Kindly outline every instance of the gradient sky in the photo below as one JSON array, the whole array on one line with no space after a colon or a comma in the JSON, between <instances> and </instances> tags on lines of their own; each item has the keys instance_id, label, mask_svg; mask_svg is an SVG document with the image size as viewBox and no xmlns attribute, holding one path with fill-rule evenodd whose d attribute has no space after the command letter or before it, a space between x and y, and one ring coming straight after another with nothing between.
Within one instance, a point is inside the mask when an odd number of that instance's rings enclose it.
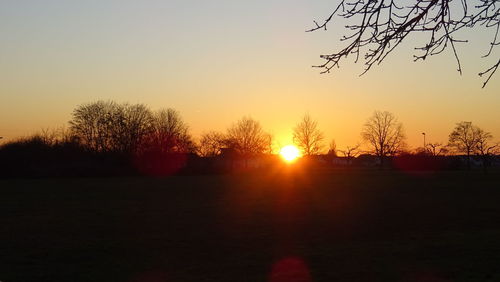
<instances>
[{"instance_id":1,"label":"gradient sky","mask_svg":"<svg viewBox=\"0 0 500 282\"><path fill-rule=\"evenodd\" d=\"M360 141L360 131L365 120L376 110L387 110L394 113L405 126L410 146L422 145L422 132L426 132L429 142L444 142L457 121L471 121L500 138L500 74L496 75L485 89L481 89L483 79L476 75L493 63L480 57L487 52L490 35L477 28L462 35L472 42L458 46L465 74L459 76L451 50L422 62L414 63L412 57L416 41L408 41L382 64L360 78L364 65L347 61L331 74L322 75L310 65L321 63L318 55L338 50L342 46L338 39L346 32L341 27L310 33L304 31L328 15L335 3L331 1L279 0L258 0L250 1L216 0L113 1L99 0L73 1L69 0L17 1L0 1L0 135L6 140L32 133L44 128L65 126L71 117L71 112L77 105L101 99L146 104L153 109L171 107L179 110L195 136L210 129L222 131L246 114L260 121L265 129L274 134L280 144L285 145L291 142L292 129L306 112L318 121L328 141L334 138L340 148ZM499 49L492 56L496 61Z\"/></svg>"}]
</instances>

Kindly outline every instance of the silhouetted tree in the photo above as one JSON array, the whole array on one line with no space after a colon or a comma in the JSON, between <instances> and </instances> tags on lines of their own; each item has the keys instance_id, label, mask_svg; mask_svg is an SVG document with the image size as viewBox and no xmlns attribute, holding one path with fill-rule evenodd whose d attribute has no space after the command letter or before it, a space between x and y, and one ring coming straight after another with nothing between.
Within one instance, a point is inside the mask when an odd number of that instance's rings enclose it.
<instances>
[{"instance_id":1,"label":"silhouetted tree","mask_svg":"<svg viewBox=\"0 0 500 282\"><path fill-rule=\"evenodd\" d=\"M346 47L334 53L320 56L325 62L317 67L322 68L324 72L328 72L334 67L338 67L342 58L354 55L357 61L360 56L365 60L366 72L375 64L379 64L404 40L411 34L418 33L427 35L426 43L422 46L415 49L420 52L413 57L415 61L424 60L429 56L442 53L447 47L452 48L458 67L458 72L463 73L456 45L458 43L467 41L459 39L457 32L463 29L479 26L490 31L492 40L484 57L490 56L495 46L500 45L497 37L500 24L500 6L497 0L464 0L460 1L444 0L373 0L369 1L359 0L341 0L339 4L321 25L314 20L315 27L307 31L323 29L337 17L353 20L355 22L345 27L352 32L340 40L347 42ZM493 65L483 72L479 73L480 76L487 75L483 88L487 83L500 65L500 59L493 60Z\"/></svg>"},{"instance_id":2,"label":"silhouetted tree","mask_svg":"<svg viewBox=\"0 0 500 282\"><path fill-rule=\"evenodd\" d=\"M266 148L264 151L264 153L269 154L273 154L275 150L275 143L274 137L273 135L269 133L265 133L266 143Z\"/></svg>"},{"instance_id":3,"label":"silhouetted tree","mask_svg":"<svg viewBox=\"0 0 500 282\"><path fill-rule=\"evenodd\" d=\"M329 145L329 149L328 154L329 155L336 157L337 155L337 147L336 142L333 138Z\"/></svg>"},{"instance_id":4,"label":"silhouetted tree","mask_svg":"<svg viewBox=\"0 0 500 282\"><path fill-rule=\"evenodd\" d=\"M0 145L0 177L5 176L23 176L21 177L46 176L78 175L82 173L82 160L88 162L88 152L79 144L77 139L73 138L68 132L62 129L44 129L39 132L29 136L17 138ZM88 169L85 173L92 173Z\"/></svg>"},{"instance_id":5,"label":"silhouetted tree","mask_svg":"<svg viewBox=\"0 0 500 282\"><path fill-rule=\"evenodd\" d=\"M141 104L132 105L126 104L116 106L113 115L110 128L111 128L111 136L112 150L117 152L126 153L135 153L142 141L142 139L154 129L153 118L152 114L146 106Z\"/></svg>"},{"instance_id":6,"label":"silhouetted tree","mask_svg":"<svg viewBox=\"0 0 500 282\"><path fill-rule=\"evenodd\" d=\"M483 168L486 172L487 167L490 165L490 161L491 155L495 154L498 146L498 144L491 144L490 141L494 137L490 133L478 128L477 131L477 142L476 147L475 149L477 154L481 157Z\"/></svg>"},{"instance_id":7,"label":"silhouetted tree","mask_svg":"<svg viewBox=\"0 0 500 282\"><path fill-rule=\"evenodd\" d=\"M112 125L115 111L118 106L115 102L109 101L98 101L92 103L84 104L77 107L72 114L72 119L70 122L70 127L74 135L77 136L83 145L96 152L107 151L111 149L111 139Z\"/></svg>"},{"instance_id":8,"label":"silhouetted tree","mask_svg":"<svg viewBox=\"0 0 500 282\"><path fill-rule=\"evenodd\" d=\"M430 143L426 144L425 152L430 155L435 157L440 156L447 154L448 150L448 148L441 143L437 142L435 143Z\"/></svg>"},{"instance_id":9,"label":"silhouetted tree","mask_svg":"<svg viewBox=\"0 0 500 282\"><path fill-rule=\"evenodd\" d=\"M259 122L249 117L244 117L234 124L228 129L226 137L226 145L232 148L242 155L252 155L264 153L268 151L270 139L268 133L264 132Z\"/></svg>"},{"instance_id":10,"label":"silhouetted tree","mask_svg":"<svg viewBox=\"0 0 500 282\"><path fill-rule=\"evenodd\" d=\"M348 164L351 164L353 159L359 155L360 153L360 149L359 151L360 144L357 144L353 146L347 146L345 150L339 150L344 156L345 157L347 158Z\"/></svg>"},{"instance_id":11,"label":"silhouetted tree","mask_svg":"<svg viewBox=\"0 0 500 282\"><path fill-rule=\"evenodd\" d=\"M374 113L367 121L364 125L362 132L362 138L371 146L373 154L377 155L380 161L380 165L383 166L384 159L388 156L394 155L402 150L405 146L405 139L406 139L402 124L397 119L392 113L385 111L384 112L376 111Z\"/></svg>"},{"instance_id":12,"label":"silhouetted tree","mask_svg":"<svg viewBox=\"0 0 500 282\"><path fill-rule=\"evenodd\" d=\"M173 109L162 109L152 114L151 125L151 129L149 133L143 137L139 149L134 156L135 165L139 171L146 174L159 175L169 175L177 173L186 167L189 159L189 153L194 153L196 150L195 145L189 133L189 128L183 121L179 113Z\"/></svg>"},{"instance_id":13,"label":"silhouetted tree","mask_svg":"<svg viewBox=\"0 0 500 282\"><path fill-rule=\"evenodd\" d=\"M131 153L135 152L143 137L151 131L152 114L146 106L139 104L135 105L125 104L120 104L110 101L97 101L97 102L81 105L76 108L73 112L73 117L69 124L72 132L85 146L94 151L99 152L110 152Z\"/></svg>"},{"instance_id":14,"label":"silhouetted tree","mask_svg":"<svg viewBox=\"0 0 500 282\"><path fill-rule=\"evenodd\" d=\"M221 148L225 147L225 142L226 138L224 134L214 131L210 131L202 134L197 147L197 151L200 156L205 157L212 157L221 154Z\"/></svg>"},{"instance_id":15,"label":"silhouetted tree","mask_svg":"<svg viewBox=\"0 0 500 282\"><path fill-rule=\"evenodd\" d=\"M456 126L449 136L449 146L455 148L457 152L461 153L465 153L467 157L467 168L470 169L471 165L471 160L470 156L476 149L478 142L479 138L480 130L477 126L473 125L472 122L464 122L457 123Z\"/></svg>"},{"instance_id":16,"label":"silhouetted tree","mask_svg":"<svg viewBox=\"0 0 500 282\"><path fill-rule=\"evenodd\" d=\"M293 141L296 146L301 150L303 155L307 156L314 155L320 153L323 146L322 142L324 138L323 133L319 130L317 122L312 119L309 114L306 114L293 130Z\"/></svg>"},{"instance_id":17,"label":"silhouetted tree","mask_svg":"<svg viewBox=\"0 0 500 282\"><path fill-rule=\"evenodd\" d=\"M189 132L189 128L183 121L179 113L175 109L161 109L153 114L150 127L151 129L149 133L144 137L144 141L142 145L142 150L153 151L161 155L175 153L190 153L195 151L195 145Z\"/></svg>"}]
</instances>

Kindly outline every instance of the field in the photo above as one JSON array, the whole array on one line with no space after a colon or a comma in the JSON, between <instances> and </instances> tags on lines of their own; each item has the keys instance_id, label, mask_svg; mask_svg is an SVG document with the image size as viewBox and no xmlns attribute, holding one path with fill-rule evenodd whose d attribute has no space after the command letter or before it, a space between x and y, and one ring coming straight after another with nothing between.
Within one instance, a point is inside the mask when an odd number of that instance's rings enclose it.
<instances>
[{"instance_id":1,"label":"field","mask_svg":"<svg viewBox=\"0 0 500 282\"><path fill-rule=\"evenodd\" d=\"M0 180L0 282L32 281L273 281L500 281L500 174L476 172L409 173L388 171L302 171L282 170L224 175L179 176L162 178L111 178Z\"/></svg>"}]
</instances>

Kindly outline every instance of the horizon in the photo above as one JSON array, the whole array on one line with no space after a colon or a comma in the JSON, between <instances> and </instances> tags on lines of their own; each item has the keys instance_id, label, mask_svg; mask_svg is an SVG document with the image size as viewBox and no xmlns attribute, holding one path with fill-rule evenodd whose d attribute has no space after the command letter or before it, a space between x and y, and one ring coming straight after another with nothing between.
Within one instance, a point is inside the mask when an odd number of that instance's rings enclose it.
<instances>
[{"instance_id":1,"label":"horizon","mask_svg":"<svg viewBox=\"0 0 500 282\"><path fill-rule=\"evenodd\" d=\"M0 82L0 134L2 143L48 128L67 127L73 110L79 105L99 100L145 104L153 109L170 108L178 110L195 138L207 130L224 131L243 116L249 116L259 121L265 130L274 135L281 147L292 143L292 130L304 114L309 113L318 123L325 136L325 148L333 138L339 148L361 142L360 132L363 125L375 110L392 112L403 123L410 148L420 147L423 142L421 133L425 132L429 142L447 143L449 134L457 122L468 121L492 133L496 142L500 137L500 114L497 109L500 104L500 80L495 75L485 89L481 89L482 79L476 76L491 60L479 59L487 51L484 44L491 37L482 34L480 28L461 33L472 42L457 45L465 74L458 74L451 50L422 62L412 62L414 50L402 47L380 64L359 78L364 66L360 63L354 64L351 60L329 74L320 74L320 70L310 66L321 63L319 55L340 49L343 45L337 40L346 32L332 26L328 31L304 32L313 26L313 20L324 20L332 7L328 1L257 1L242 3L222 0L209 3L198 1L152 1L137 3L130 1L85 2L45 1L41 3L34 1L1 4L0 30L4 43L0 48L2 62ZM412 47L420 39L414 38L407 46Z\"/></svg>"}]
</instances>

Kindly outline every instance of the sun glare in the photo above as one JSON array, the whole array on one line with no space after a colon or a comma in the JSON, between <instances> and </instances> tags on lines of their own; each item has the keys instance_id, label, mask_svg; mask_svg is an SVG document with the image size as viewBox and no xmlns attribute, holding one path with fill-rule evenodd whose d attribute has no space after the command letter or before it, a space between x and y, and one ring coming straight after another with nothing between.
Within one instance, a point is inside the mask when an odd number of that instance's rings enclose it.
<instances>
[{"instance_id":1,"label":"sun glare","mask_svg":"<svg viewBox=\"0 0 500 282\"><path fill-rule=\"evenodd\" d=\"M296 159L300 156L300 153L296 146L290 145L289 145L284 147L280 150L280 154L285 161L290 162L294 161Z\"/></svg>"}]
</instances>

